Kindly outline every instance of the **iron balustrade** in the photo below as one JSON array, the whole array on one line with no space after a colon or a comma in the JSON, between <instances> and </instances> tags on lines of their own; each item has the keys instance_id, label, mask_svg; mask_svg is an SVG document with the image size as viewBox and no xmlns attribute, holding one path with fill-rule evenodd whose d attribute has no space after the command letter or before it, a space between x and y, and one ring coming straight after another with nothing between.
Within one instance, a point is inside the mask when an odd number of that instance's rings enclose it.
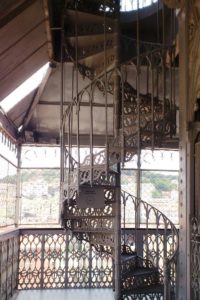
<instances>
[{"instance_id":1,"label":"iron balustrade","mask_svg":"<svg viewBox=\"0 0 200 300\"><path fill-rule=\"evenodd\" d=\"M151 261L159 271L159 281L164 284L165 294L165 299L170 299L170 292L176 294L176 287L177 268L176 268L178 253L179 242L178 235L178 231L174 224L160 211L148 203L124 191L121 192L122 202L122 213L123 217L122 222L124 229L124 234L122 234L123 244L127 245L140 256L148 261ZM127 209L132 212L132 223L133 229L126 228L126 217Z\"/></svg>"},{"instance_id":2,"label":"iron balustrade","mask_svg":"<svg viewBox=\"0 0 200 300\"><path fill-rule=\"evenodd\" d=\"M1 234L0 237L0 299L3 300L8 300L12 297L15 292L17 288L18 282L18 265L19 261L18 257L19 247L19 230L14 230L9 233Z\"/></svg>"},{"instance_id":3,"label":"iron balustrade","mask_svg":"<svg viewBox=\"0 0 200 300\"><path fill-rule=\"evenodd\" d=\"M61 229L21 229L20 240L19 269L19 289L32 289L55 288L107 288L112 287L112 277L113 272L112 267L112 257L108 254L95 251L92 247L89 242L81 241L78 240L68 232Z\"/></svg>"},{"instance_id":4,"label":"iron balustrade","mask_svg":"<svg viewBox=\"0 0 200 300\"><path fill-rule=\"evenodd\" d=\"M19 274L18 289L32 289L55 288L111 288L113 281L113 260L110 254L98 252L91 246L89 242L83 241L79 241L68 232L63 231L63 229L20 229ZM125 229L125 236L127 245L134 249L137 238L137 254L144 258L150 257L151 252L153 264L163 270L161 280L163 280L164 264L164 237L167 237L167 248L169 252L174 245L171 244L172 240L170 230L154 228L141 228L136 231L135 228ZM175 290L176 270L174 264L173 269L173 280L171 280L171 286ZM149 250L146 249L148 244Z\"/></svg>"},{"instance_id":5,"label":"iron balustrade","mask_svg":"<svg viewBox=\"0 0 200 300\"><path fill-rule=\"evenodd\" d=\"M9 233L1 234L0 239L0 295L2 300L6 300L10 299L16 290L27 289L64 288L109 288L113 287L113 260L111 255L106 253L98 252L94 249L89 242L78 240L69 233L60 228L52 228L50 229L22 229L14 230ZM134 229L136 228L122 228L123 234L123 238L125 237L126 244L135 250L135 243L137 240L137 254L145 259L150 258L150 252L153 264L163 270L161 280L164 279L164 240L167 241L167 249L169 257L177 245L177 241L172 239L171 230L164 228L143 228ZM176 290L176 260L171 260L170 283L171 289Z\"/></svg>"}]
</instances>

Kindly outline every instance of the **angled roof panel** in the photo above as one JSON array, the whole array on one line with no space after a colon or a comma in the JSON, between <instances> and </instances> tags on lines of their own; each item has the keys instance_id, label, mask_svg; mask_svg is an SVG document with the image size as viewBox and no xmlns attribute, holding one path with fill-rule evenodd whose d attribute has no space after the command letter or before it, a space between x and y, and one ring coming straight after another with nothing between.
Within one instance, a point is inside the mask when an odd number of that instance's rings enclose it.
<instances>
[{"instance_id":1,"label":"angled roof panel","mask_svg":"<svg viewBox=\"0 0 200 300\"><path fill-rule=\"evenodd\" d=\"M32 4L9 22L7 24L0 28L0 38L1 42L0 47L0 87L1 85L0 96L1 100L15 89L49 60L48 51L48 43L49 43L46 32L46 19L42 1L38 0L32 2Z\"/></svg>"},{"instance_id":2,"label":"angled roof panel","mask_svg":"<svg viewBox=\"0 0 200 300\"><path fill-rule=\"evenodd\" d=\"M26 115L32 102L37 89L36 89L33 91L22 100L14 107L7 113L8 118L14 123L17 128L21 125L22 125L24 118Z\"/></svg>"}]
</instances>

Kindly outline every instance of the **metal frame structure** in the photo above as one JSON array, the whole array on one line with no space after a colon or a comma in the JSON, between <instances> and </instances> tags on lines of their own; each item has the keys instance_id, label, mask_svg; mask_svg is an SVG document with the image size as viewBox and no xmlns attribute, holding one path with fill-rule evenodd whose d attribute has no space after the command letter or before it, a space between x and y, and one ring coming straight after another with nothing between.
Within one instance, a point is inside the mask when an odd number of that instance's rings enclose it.
<instances>
[{"instance_id":1,"label":"metal frame structure","mask_svg":"<svg viewBox=\"0 0 200 300\"><path fill-rule=\"evenodd\" d=\"M65 287L69 286L74 287L111 286L113 277L111 262L114 257L114 276L115 298L119 300L123 296L126 300L126 291L130 292L137 284L128 273L138 266L152 271L153 275L147 278L141 277L138 281L138 285L145 282L148 286L159 282L164 284L164 300L171 299L171 292L175 292L176 260L178 245L178 233L174 225L158 210L141 200L140 187L141 149L148 148L163 147L175 134L176 125L175 76L175 50L174 45L167 45L166 40L165 8L162 6L162 42L152 43L140 41L140 19L139 0L137 0L137 10L135 39L121 37L131 47L135 52L123 62L120 50L119 1L104 0L101 6L98 2L91 6L89 1L77 1L67 0L64 4L60 31L61 39L60 64L61 68L60 127L60 144L61 148L60 171L60 179L61 187L60 200L62 223L65 228L72 230L73 236L59 231L54 234L48 230L41 233L34 231L21 231L19 286L23 288ZM136 197L121 191L120 172L121 163L128 161L137 153L137 193ZM103 61L93 63L87 60L87 56L95 55L93 48L80 46L80 34L88 31L97 34L103 30L103 43L100 47L103 54ZM105 142L102 150L95 154L95 99L97 91L103 99L102 107L104 111L105 127L103 131ZM100 209L89 206L85 208L79 207L78 200L81 194L82 185L93 189L97 186L103 189L104 198L104 208ZM125 235L129 235L124 227L124 245L121 236L121 209L125 217L125 207L129 201L133 207L133 213L135 217L135 230L131 234L134 245L129 245ZM80 152L81 144L81 120L85 98L87 98L88 118L89 129L88 133L89 147L89 155L81 162ZM80 12L94 13L103 18L103 23L93 29L75 22L68 23L67 14L73 13L77 21ZM64 69L66 58L74 63L72 78L72 94L71 99L65 99L65 87L66 75ZM80 90L79 74L89 79L90 83ZM121 254L129 254L133 256L141 251L141 256L124 262ZM155 233L150 233L149 220L152 213L155 220ZM19 200L20 154L20 145L18 151L18 182L17 199ZM141 210L145 213L145 232L142 232L140 217ZM71 269L70 265L80 259L84 266L76 271L74 265ZM10 260L9 253L6 257L2 256L1 265ZM145 89L142 83L144 76L141 67L145 67ZM7 298L5 290L5 283L3 281L2 296ZM136 76L129 76L128 72L132 67ZM95 261L97 274L93 272L91 265ZM106 267L103 271L105 260L98 267L98 261L106 259ZM112 112L113 124L110 124L109 113ZM74 157L73 148L77 149L77 158ZM15 211L19 212L19 202ZM8 269L7 277L10 277L10 269ZM111 94L112 104L108 103ZM3 241L0 248L4 250ZM111 44L114 50L108 49ZM70 275L66 281L66 274ZM81 250L75 248L81 246Z\"/></svg>"}]
</instances>

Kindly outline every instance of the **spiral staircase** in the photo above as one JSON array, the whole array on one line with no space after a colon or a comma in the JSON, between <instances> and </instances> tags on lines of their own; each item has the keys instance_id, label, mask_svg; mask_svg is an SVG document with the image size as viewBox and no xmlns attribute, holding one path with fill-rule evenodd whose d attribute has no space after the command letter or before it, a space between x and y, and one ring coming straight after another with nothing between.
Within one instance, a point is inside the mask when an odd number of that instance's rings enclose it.
<instances>
[{"instance_id":1,"label":"spiral staircase","mask_svg":"<svg viewBox=\"0 0 200 300\"><path fill-rule=\"evenodd\" d=\"M119 33L119 16L116 1L110 0L84 0L74 1L68 0L64 8L63 37L63 50L62 59L66 61L72 61L76 69L76 80L81 73L83 82L86 77L90 82L79 91L77 81L75 95L63 113L62 130L67 132L68 140L63 141L64 165L64 178L62 184L63 199L62 216L62 224L65 229L70 230L80 240L86 240L98 251L106 252L112 255L115 260L117 227L119 221L122 228L120 235L121 242L120 280L120 299L175 299L175 290L176 258L178 246L178 233L171 221L160 211L140 199L120 190L120 163L128 162L143 149L166 147L176 134L176 105L166 92L169 70L173 63L173 47L156 43L142 42ZM76 130L77 138L77 146L79 150L79 128L74 129L74 119L78 124L78 117L81 113L80 106L86 92L90 99L94 96L95 90L104 100L105 111L109 105L108 99L113 98L113 109L112 116L114 120L113 136L108 135L108 127L105 131L105 145L98 151L94 153L93 132L88 133L90 137L90 152L82 161L74 157L70 137ZM130 245L126 238L126 230L125 214L127 205L132 205L135 229L135 243ZM149 237L150 219L153 215L154 221L153 225L156 230L155 240L162 240L162 251L158 247L157 252L149 247ZM137 237L141 228L145 229L143 240L143 248L146 252L138 253ZM146 88L137 88L146 78L151 78L151 83L145 83ZM132 65L136 70L136 80L131 84ZM153 77L156 73L158 77L155 91L153 87L155 81ZM160 80L165 88L165 93L159 90ZM120 222L121 211L124 215L124 222ZM166 57L170 56L170 63L166 64ZM142 222L140 217L141 209L144 213ZM160 234L159 229L163 229L164 235ZM143 71L138 73L138 65ZM90 100L90 110L94 102ZM121 48L121 56L119 52L119 44ZM158 75L163 72L163 76ZM90 195L95 193L95 197Z\"/></svg>"}]
</instances>

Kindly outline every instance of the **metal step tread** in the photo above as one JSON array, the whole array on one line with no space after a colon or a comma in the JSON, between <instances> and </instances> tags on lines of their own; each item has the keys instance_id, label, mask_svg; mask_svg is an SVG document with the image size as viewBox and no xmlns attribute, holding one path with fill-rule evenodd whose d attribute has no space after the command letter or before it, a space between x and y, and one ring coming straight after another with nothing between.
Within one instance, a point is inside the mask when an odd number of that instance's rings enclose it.
<instances>
[{"instance_id":1,"label":"metal step tread","mask_svg":"<svg viewBox=\"0 0 200 300\"><path fill-rule=\"evenodd\" d=\"M94 71L101 66L102 68L104 65L104 51L100 52L97 53L93 54L92 54L85 58L79 60L79 63L90 68L94 70ZM113 64L114 62L115 55L115 51L114 47L107 49L106 54L106 58L107 58L106 62L107 66Z\"/></svg>"},{"instance_id":2,"label":"metal step tread","mask_svg":"<svg viewBox=\"0 0 200 300\"><path fill-rule=\"evenodd\" d=\"M131 271L131 267L130 266L130 271L127 271L129 272L123 274L123 273L122 271L122 275L127 275L126 279L129 278L133 277L134 276L152 275L153 274L157 273L159 272L155 269L147 268L144 267L144 268L139 267L141 268L133 269Z\"/></svg>"},{"instance_id":3,"label":"metal step tread","mask_svg":"<svg viewBox=\"0 0 200 300\"><path fill-rule=\"evenodd\" d=\"M144 285L137 287L133 287L129 289L125 290L123 290L123 295L129 295L134 294L132 295L141 294L153 294L157 293L162 294L164 293L164 285L159 283L155 283L157 284L145 285ZM124 297L123 299L125 299Z\"/></svg>"},{"instance_id":4,"label":"metal step tread","mask_svg":"<svg viewBox=\"0 0 200 300\"><path fill-rule=\"evenodd\" d=\"M82 24L89 24L91 25L92 23L97 24L104 24L104 16L100 14L95 14L95 12L91 12L80 10L76 10L68 8L69 9L66 9L65 15L67 18L67 23L70 23L75 20L77 25ZM106 24L107 26L111 26L113 25L115 20L112 18L106 17Z\"/></svg>"}]
</instances>

